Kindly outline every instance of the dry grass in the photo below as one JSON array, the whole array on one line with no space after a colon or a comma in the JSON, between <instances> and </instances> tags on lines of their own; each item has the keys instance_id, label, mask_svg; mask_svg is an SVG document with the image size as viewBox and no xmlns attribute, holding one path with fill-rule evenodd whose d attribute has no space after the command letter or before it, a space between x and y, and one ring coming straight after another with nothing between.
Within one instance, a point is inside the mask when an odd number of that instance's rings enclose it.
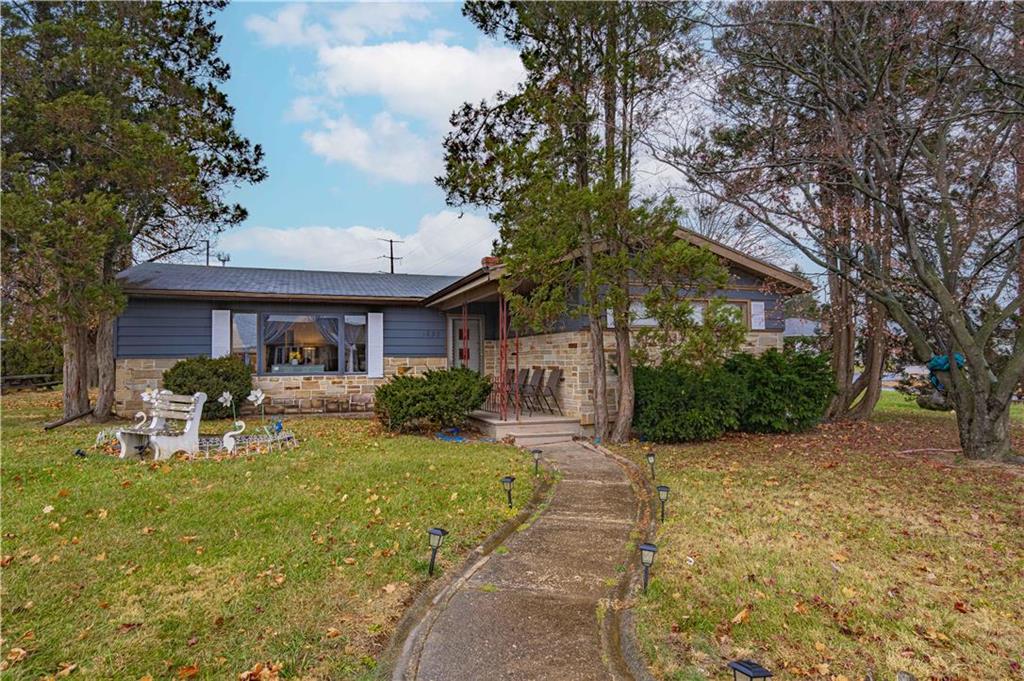
<instances>
[{"instance_id":1,"label":"dry grass","mask_svg":"<svg viewBox=\"0 0 1024 681\"><path fill-rule=\"evenodd\" d=\"M651 589L638 605L639 634L658 677L676 679L723 678L726 660L750 656L774 671L778 679L813 677L831 680L891 679L902 669L921 679L1021 679L1024 654L1024 478L1019 467L968 464L947 453L906 455L897 452L925 447L956 448L956 434L951 415L920 412L889 395L871 423L828 426L795 436L739 436L708 444L658 448L658 482L672 487L666 524L658 532L659 551ZM1018 409L1014 415L1018 451L1024 448L1024 418ZM619 451L641 461L641 446L636 443Z\"/></svg>"},{"instance_id":2,"label":"dry grass","mask_svg":"<svg viewBox=\"0 0 1024 681\"><path fill-rule=\"evenodd\" d=\"M361 678L374 672L375 658L405 606L426 580L426 527L440 524L452 532L439 558L441 570L457 563L481 539L510 517L498 479L510 472L524 482L514 490L517 507L529 497L532 463L515 448L485 443L452 444L421 437L395 437L380 433L372 422L322 418L288 419L302 444L295 449L219 461L174 461L159 466L123 461L91 450L87 459L73 457L75 448L91 446L98 427L76 424L45 434L39 426L56 415L60 395L21 393L2 397L2 594L4 679L36 679L75 665L74 674L89 678L234 678L260 661L281 664L283 677L313 679ZM225 431L227 422L204 424L203 431Z\"/></svg>"}]
</instances>

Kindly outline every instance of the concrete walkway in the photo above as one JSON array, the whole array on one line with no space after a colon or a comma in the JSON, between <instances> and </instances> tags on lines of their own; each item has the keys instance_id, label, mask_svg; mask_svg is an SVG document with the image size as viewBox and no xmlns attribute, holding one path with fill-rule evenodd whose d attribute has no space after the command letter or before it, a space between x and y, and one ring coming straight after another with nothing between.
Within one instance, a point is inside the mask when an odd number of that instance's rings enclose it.
<instances>
[{"instance_id":1,"label":"concrete walkway","mask_svg":"<svg viewBox=\"0 0 1024 681\"><path fill-rule=\"evenodd\" d=\"M638 504L623 466L603 454L570 441L543 447L545 460L561 473L548 507L527 528L515 533L505 542L508 553L496 552L478 562L447 591L442 594L409 639L394 678L428 681L450 681L490 679L548 679L571 680L620 678L618 650L609 650L599 617L601 600L609 598L622 573L620 568L632 557L626 546L637 518Z\"/></svg>"}]
</instances>

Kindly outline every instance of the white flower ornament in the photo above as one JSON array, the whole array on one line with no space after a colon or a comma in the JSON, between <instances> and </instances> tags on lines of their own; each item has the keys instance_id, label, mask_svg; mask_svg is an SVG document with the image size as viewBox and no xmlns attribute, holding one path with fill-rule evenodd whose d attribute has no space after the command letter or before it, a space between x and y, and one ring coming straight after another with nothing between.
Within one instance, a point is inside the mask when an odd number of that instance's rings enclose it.
<instances>
[{"instance_id":1,"label":"white flower ornament","mask_svg":"<svg viewBox=\"0 0 1024 681\"><path fill-rule=\"evenodd\" d=\"M231 393L227 391L224 391L217 401L224 406L227 407L231 405L233 400Z\"/></svg>"},{"instance_id":2,"label":"white flower ornament","mask_svg":"<svg viewBox=\"0 0 1024 681\"><path fill-rule=\"evenodd\" d=\"M154 402L159 392L154 388L148 388L141 393L141 398L144 403Z\"/></svg>"},{"instance_id":3,"label":"white flower ornament","mask_svg":"<svg viewBox=\"0 0 1024 681\"><path fill-rule=\"evenodd\" d=\"M257 388L250 393L247 398L255 406L260 406L263 402L265 398L265 395L261 389Z\"/></svg>"}]
</instances>

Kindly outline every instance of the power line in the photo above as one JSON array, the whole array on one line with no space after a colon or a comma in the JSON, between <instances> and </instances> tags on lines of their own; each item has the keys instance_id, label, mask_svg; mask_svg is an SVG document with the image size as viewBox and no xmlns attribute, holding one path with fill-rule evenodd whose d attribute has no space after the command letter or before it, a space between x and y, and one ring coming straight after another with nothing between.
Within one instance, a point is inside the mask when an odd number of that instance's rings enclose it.
<instances>
[{"instance_id":1,"label":"power line","mask_svg":"<svg viewBox=\"0 0 1024 681\"><path fill-rule=\"evenodd\" d=\"M394 257L394 244L397 243L401 244L405 242L399 240L378 238L377 240L389 242L390 254L381 256L381 258L389 259L390 263L390 273L394 274L395 261L403 259L400 257Z\"/></svg>"}]
</instances>

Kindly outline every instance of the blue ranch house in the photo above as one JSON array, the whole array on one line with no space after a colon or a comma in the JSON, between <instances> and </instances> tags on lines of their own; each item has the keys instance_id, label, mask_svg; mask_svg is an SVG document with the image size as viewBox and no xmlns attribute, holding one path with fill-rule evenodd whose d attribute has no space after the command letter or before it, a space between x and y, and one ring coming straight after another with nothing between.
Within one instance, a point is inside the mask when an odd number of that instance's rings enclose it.
<instances>
[{"instance_id":1,"label":"blue ranch house","mask_svg":"<svg viewBox=\"0 0 1024 681\"><path fill-rule=\"evenodd\" d=\"M163 372L181 359L201 355L216 357L235 355L252 368L254 386L265 391L269 411L357 411L371 408L374 389L393 375L462 365L494 376L499 369L499 281L505 270L495 258L485 258L481 267L464 276L337 272L146 263L121 271L118 278L128 300L116 328L116 412L127 417L142 408L141 391L160 386ZM746 349L755 353L783 345L784 320L782 305L785 296L811 290L809 282L785 270L681 229L678 236L713 251L731 270L728 287L714 293L738 308L748 328ZM557 391L560 407L584 429L593 422L590 370L590 338L585 317L565 318L544 332L519 337L516 358L519 367L558 367L563 371ZM635 325L648 324L639 301L634 309ZM612 352L614 340L608 333L604 344ZM609 392L616 391L614 374L609 376ZM694 300L698 313L703 301Z\"/></svg>"}]
</instances>

